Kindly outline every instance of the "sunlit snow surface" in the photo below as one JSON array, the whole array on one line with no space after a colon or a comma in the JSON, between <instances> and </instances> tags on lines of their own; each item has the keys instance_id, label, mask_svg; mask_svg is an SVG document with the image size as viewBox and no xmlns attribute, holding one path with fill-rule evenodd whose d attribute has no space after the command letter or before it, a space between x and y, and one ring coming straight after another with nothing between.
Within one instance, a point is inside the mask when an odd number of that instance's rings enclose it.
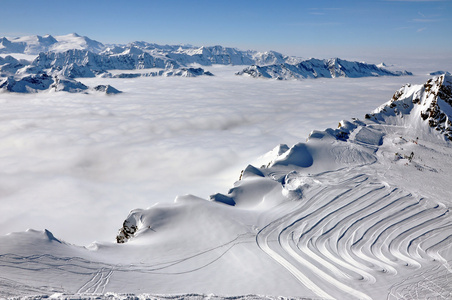
<instances>
[{"instance_id":1,"label":"sunlit snow surface","mask_svg":"<svg viewBox=\"0 0 452 300\"><path fill-rule=\"evenodd\" d=\"M0 94L1 202L1 233L19 232L0 237L0 269L1 296L53 294L57 297L88 297L92 292L118 298L125 294L178 294L189 298L252 294L314 298L361 299L404 299L432 297L447 299L451 295L450 198L451 151L448 143L422 138L417 142L416 132L399 124L378 125L353 131L350 136L354 143L344 143L317 132L306 145L300 144L279 158L257 158L281 143L294 144L305 141L312 129L336 128L341 119L361 118L389 99L402 84L409 82L423 84L428 76L391 78L316 80L285 82L236 77L232 67L212 67L213 78L189 78L85 79L87 85L110 84L125 93L117 95L46 93L28 95ZM138 237L120 245L111 243L131 209L137 215ZM271 167L258 172L248 167L230 193L236 203L234 207L204 200L219 192L226 194L248 163L270 163ZM85 248L69 244L85 245L94 240L102 241ZM405 158L415 152L413 161ZM291 164L300 164L289 172ZM26 227L38 229L25 231Z\"/></svg>"}]
</instances>

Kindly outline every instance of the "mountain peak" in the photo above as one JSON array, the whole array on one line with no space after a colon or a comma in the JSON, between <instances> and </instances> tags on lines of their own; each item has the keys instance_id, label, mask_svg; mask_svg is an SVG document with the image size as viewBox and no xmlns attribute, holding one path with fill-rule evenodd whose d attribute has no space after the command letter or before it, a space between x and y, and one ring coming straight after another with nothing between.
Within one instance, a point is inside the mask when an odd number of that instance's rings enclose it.
<instances>
[{"instance_id":1,"label":"mountain peak","mask_svg":"<svg viewBox=\"0 0 452 300\"><path fill-rule=\"evenodd\" d=\"M432 78L422 85L405 85L394 94L391 100L381 106L371 114L367 114L364 118L379 121L383 121L387 123L400 123L411 128L418 128L423 126L419 124L428 124L428 127L441 134L447 139L452 141L452 75L443 74Z\"/></svg>"}]
</instances>

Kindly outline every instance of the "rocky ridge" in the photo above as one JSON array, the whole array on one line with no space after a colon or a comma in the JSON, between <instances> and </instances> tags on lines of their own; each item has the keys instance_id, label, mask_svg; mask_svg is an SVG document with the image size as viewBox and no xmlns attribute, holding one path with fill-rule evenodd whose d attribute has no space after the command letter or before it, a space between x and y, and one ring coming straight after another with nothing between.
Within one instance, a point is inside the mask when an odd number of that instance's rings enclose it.
<instances>
[{"instance_id":1,"label":"rocky ridge","mask_svg":"<svg viewBox=\"0 0 452 300\"><path fill-rule=\"evenodd\" d=\"M381 66L359 62L346 61L338 58L321 60L312 58L295 64L282 63L263 66L253 65L248 67L237 73L237 75L247 75L256 78L268 78L282 80L302 79L311 78L330 78L347 77L351 78L385 76L393 76L412 75L412 73L405 71L390 71Z\"/></svg>"},{"instance_id":2,"label":"rocky ridge","mask_svg":"<svg viewBox=\"0 0 452 300\"><path fill-rule=\"evenodd\" d=\"M429 79L424 85L405 85L394 94L391 100L381 106L372 113L365 116L365 118L378 122L401 124L411 123L411 128L418 129L427 124L429 128L441 133L445 138L452 141L452 76L445 74Z\"/></svg>"}]
</instances>

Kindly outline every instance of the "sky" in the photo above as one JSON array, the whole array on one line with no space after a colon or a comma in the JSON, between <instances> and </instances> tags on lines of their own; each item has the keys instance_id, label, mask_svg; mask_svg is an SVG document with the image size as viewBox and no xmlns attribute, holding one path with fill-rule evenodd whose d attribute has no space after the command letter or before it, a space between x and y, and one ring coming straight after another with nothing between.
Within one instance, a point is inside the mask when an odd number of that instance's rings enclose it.
<instances>
[{"instance_id":1,"label":"sky","mask_svg":"<svg viewBox=\"0 0 452 300\"><path fill-rule=\"evenodd\" d=\"M452 0L347 0L343 1L325 0L312 1L296 0L277 1L259 0L231 0L227 1L189 0L134 0L130 1L106 0L87 1L33 0L0 0L2 11L0 19L0 36L46 35L44 34L62 35L74 32L105 43L126 43L138 40L163 44L220 45L261 51L274 50L289 55L324 58L349 54L376 53L381 54L385 53L404 55L411 54L452 53Z\"/></svg>"}]
</instances>

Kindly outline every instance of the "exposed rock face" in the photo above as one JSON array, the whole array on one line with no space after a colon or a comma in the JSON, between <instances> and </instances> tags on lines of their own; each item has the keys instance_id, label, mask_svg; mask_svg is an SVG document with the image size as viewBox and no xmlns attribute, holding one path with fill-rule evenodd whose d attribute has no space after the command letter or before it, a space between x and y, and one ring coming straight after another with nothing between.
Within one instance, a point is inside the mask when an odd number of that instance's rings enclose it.
<instances>
[{"instance_id":1,"label":"exposed rock face","mask_svg":"<svg viewBox=\"0 0 452 300\"><path fill-rule=\"evenodd\" d=\"M375 65L358 62L352 62L336 58L327 60L311 59L303 61L297 64L292 64L286 63L263 66L252 65L237 73L237 75L248 75L257 78L271 78L281 80L316 78L325 78L348 77L354 78L363 77L390 76L412 75L410 72L404 71L393 72Z\"/></svg>"}]
</instances>

